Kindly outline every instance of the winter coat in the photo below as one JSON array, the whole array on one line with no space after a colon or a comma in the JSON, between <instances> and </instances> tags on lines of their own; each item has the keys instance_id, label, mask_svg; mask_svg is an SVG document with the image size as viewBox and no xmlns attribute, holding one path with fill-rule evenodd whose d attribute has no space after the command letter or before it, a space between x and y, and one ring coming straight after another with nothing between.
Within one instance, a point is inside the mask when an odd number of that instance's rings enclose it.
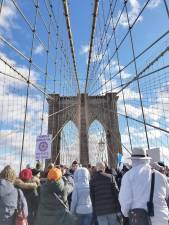
<instances>
[{"instance_id":1,"label":"winter coat","mask_svg":"<svg viewBox=\"0 0 169 225\"><path fill-rule=\"evenodd\" d=\"M13 225L14 220L15 212L17 208L18 203L23 206L23 212L26 217L28 216L28 212L26 200L21 190L19 190L16 189L12 183L6 180L2 179L0 179L0 225ZM20 202L18 202L18 191L19 191L20 195Z\"/></svg>"},{"instance_id":2,"label":"winter coat","mask_svg":"<svg viewBox=\"0 0 169 225\"><path fill-rule=\"evenodd\" d=\"M72 184L73 187L74 185L74 174L69 172L68 170L65 175L64 173L64 177L68 180L70 184ZM68 203L70 209L72 197L72 193L71 192L68 196Z\"/></svg>"},{"instance_id":3,"label":"winter coat","mask_svg":"<svg viewBox=\"0 0 169 225\"><path fill-rule=\"evenodd\" d=\"M97 216L100 216L115 213L120 211L120 208L118 200L118 188L116 183L115 178L113 175L104 173L104 172L99 171L97 172L96 172L90 182L90 187L91 197L93 208Z\"/></svg>"},{"instance_id":4,"label":"winter coat","mask_svg":"<svg viewBox=\"0 0 169 225\"><path fill-rule=\"evenodd\" d=\"M72 192L72 185L68 184L66 180L62 178L60 180L56 181L49 181L41 186L40 195L40 200L38 212L37 217L35 224L38 225L76 225L76 223L69 211L65 206L67 206L67 197L70 192Z\"/></svg>"},{"instance_id":5,"label":"winter coat","mask_svg":"<svg viewBox=\"0 0 169 225\"><path fill-rule=\"evenodd\" d=\"M124 175L122 179L121 190L120 188L119 198L121 206L122 214L123 212L124 216L128 216L129 209L130 210L136 208L142 208L146 210L147 210L147 203L149 200L150 196L151 176L152 172L151 168L147 163L142 160L137 161L137 165L133 165L133 168ZM152 225L168 225L169 216L168 213L168 209L166 201L166 199L169 194L169 186L166 177L157 171L155 171L155 180L153 200L154 206L154 215L155 216L151 217Z\"/></svg>"},{"instance_id":6,"label":"winter coat","mask_svg":"<svg viewBox=\"0 0 169 225\"><path fill-rule=\"evenodd\" d=\"M74 181L75 183L73 193L72 195L71 210L72 213L83 214L91 214L92 212L92 205L90 195L90 191L89 182L90 176L89 171L85 168L80 168L75 172L74 177Z\"/></svg>"},{"instance_id":7,"label":"winter coat","mask_svg":"<svg viewBox=\"0 0 169 225\"><path fill-rule=\"evenodd\" d=\"M27 182L23 182L22 180L18 178L15 182L15 186L21 189L22 190L25 197L27 201L28 207L28 223L29 225L33 225L36 214L38 209L38 205L39 199L38 189L37 189L40 183L39 179L35 177L33 177L31 181Z\"/></svg>"}]
</instances>

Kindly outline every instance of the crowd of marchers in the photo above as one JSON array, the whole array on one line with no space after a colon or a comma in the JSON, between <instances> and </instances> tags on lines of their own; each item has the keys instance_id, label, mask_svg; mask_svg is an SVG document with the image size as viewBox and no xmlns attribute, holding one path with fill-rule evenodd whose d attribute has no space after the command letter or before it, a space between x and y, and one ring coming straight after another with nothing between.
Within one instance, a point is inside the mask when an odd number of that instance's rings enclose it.
<instances>
[{"instance_id":1,"label":"crowd of marchers","mask_svg":"<svg viewBox=\"0 0 169 225\"><path fill-rule=\"evenodd\" d=\"M8 164L0 173L0 225L119 225L169 225L169 219L168 203L169 193L169 189L168 172L165 165L161 162L151 163L151 158L147 156L146 151L141 148L133 148L131 157L132 165L123 165L123 167L114 168L110 168L103 162L97 162L95 167L90 165L84 166L80 165L77 161L73 161L69 169L64 165L55 165L51 162L44 171L42 169L39 160L34 169L28 165L17 176L15 170Z\"/></svg>"}]
</instances>

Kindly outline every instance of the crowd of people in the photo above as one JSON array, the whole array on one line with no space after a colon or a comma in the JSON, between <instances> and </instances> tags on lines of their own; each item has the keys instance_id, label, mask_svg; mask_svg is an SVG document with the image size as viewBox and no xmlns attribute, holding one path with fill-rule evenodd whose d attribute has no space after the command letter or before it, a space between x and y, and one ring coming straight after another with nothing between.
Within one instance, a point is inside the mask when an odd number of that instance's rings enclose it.
<instances>
[{"instance_id":1,"label":"crowd of people","mask_svg":"<svg viewBox=\"0 0 169 225\"><path fill-rule=\"evenodd\" d=\"M143 217L137 217L137 212L144 210L150 219L150 224L155 225L168 225L169 217L168 206L169 186L166 168L163 163L158 163L150 164L151 160L142 148L134 148L131 157L132 163L131 167L125 165L120 169L109 168L104 162L97 162L95 167L90 165L85 166L79 165L78 161L74 161L69 169L64 165L55 165L51 162L43 172L39 161L33 169L29 165L16 176L14 169L8 164L0 173L0 225L94 225L115 225L119 224L130 225L143 225ZM133 220L132 214L134 211L135 219ZM150 194L152 202L149 205ZM21 223L17 222L19 217ZM148 212L151 211L151 216Z\"/></svg>"}]
</instances>

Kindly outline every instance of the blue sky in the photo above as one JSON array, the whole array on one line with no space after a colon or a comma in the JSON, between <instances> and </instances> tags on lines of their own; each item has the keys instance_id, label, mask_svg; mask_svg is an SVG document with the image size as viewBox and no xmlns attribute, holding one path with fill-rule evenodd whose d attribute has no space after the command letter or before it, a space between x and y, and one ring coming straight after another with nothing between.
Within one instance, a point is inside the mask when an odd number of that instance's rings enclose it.
<instances>
[{"instance_id":1,"label":"blue sky","mask_svg":"<svg viewBox=\"0 0 169 225\"><path fill-rule=\"evenodd\" d=\"M44 90L45 82L45 72L47 69L46 91L49 93L57 92L64 96L77 94L77 90L76 83L73 77L73 71L71 55L65 20L63 10L62 1L52 1L56 22L53 16L51 25L47 9L44 1L39 1L40 13L37 18L36 29L38 36L35 36L32 61L36 65L31 67L31 73L30 80L37 86ZM1 86L0 97L1 101L0 108L2 115L0 122L0 129L2 138L0 144L4 150L1 152L5 157L0 159L3 161L9 156L10 160L17 159L20 153L23 127L24 113L26 90L26 83L8 77L1 74L0 79ZM103 59L103 52L98 52L97 50L100 44L100 34L103 30L104 21L102 6L104 9L105 18L107 14L110 0L101 0L99 7L99 12L97 20L91 67L91 72L100 64L97 75L93 73L89 74L89 93L93 95L98 95L107 93L120 84L120 79L118 74L113 80L109 81L110 75L112 76L119 71L116 54L105 71L97 80L97 78L115 49L113 37ZM83 1L79 0L68 0L69 6L72 31L76 56L77 67L81 90L83 93L86 76L87 60L91 30L94 1L88 0ZM168 69L167 69L140 80L144 110L147 122L167 130L169 129L168 88L169 82ZM136 56L146 48L161 35L168 30L168 20L163 0L151 0L132 30L133 41ZM0 17L0 35L7 41L29 58L31 50L32 34L28 25L21 16L11 0L4 0L3 6ZM28 109L28 114L26 126L25 155L25 163L34 157L34 150L36 135L40 134L42 116L45 118L43 124L43 133L47 132L47 104L46 100L43 114L42 112L44 96L37 88L30 87ZM28 79L28 73L29 63L0 39L0 56ZM142 115L137 84L134 82L124 90L127 113L128 115L136 119L142 120ZM168 35L164 38L137 60L137 64L138 72L142 71L146 65L168 46L169 42ZM159 147L163 149L164 155L168 155L168 134L152 128L148 130L151 147ZM146 149L145 140L145 134L142 124L129 120L131 130L133 145L143 145ZM34 25L35 15L35 9L33 1L26 1L18 0L16 2L30 24ZM119 60L121 68L131 61L132 57L131 45L129 35L119 50ZM146 1L144 0L129 0L127 5L130 21L132 23L142 8ZM116 30L117 45L121 41L127 31L127 27L125 14L123 13ZM119 123L123 144L130 149L125 118L119 115ZM122 82L125 83L135 76L135 69L133 63L122 72ZM168 53L166 53L144 73L153 71L163 66L168 64ZM0 71L16 78L19 76L0 60ZM113 20L116 22L123 5L121 0L119 0L115 9ZM46 58L46 48L48 48L48 36L43 23L41 16L45 22L50 33L49 55L48 64ZM118 104L118 112L125 114L122 95L120 92ZM106 37L108 41L112 33L112 23L108 29ZM97 135L93 132L95 143L98 143ZM67 134L67 144L71 141ZM103 46L103 51L106 47L106 40ZM69 133L70 128L64 133ZM57 36L57 28L59 32L59 36ZM78 133L74 127L74 133ZM56 58L56 68L54 63Z\"/></svg>"}]
</instances>

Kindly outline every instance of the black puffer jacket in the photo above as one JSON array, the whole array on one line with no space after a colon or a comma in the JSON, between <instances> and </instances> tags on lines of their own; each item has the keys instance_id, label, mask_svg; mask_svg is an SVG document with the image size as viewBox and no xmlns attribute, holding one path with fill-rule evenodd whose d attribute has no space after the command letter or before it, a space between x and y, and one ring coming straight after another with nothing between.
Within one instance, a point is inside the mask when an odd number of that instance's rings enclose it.
<instances>
[{"instance_id":1,"label":"black puffer jacket","mask_svg":"<svg viewBox=\"0 0 169 225\"><path fill-rule=\"evenodd\" d=\"M90 184L91 198L93 207L95 212L97 216L105 215L113 213L120 212L120 206L118 200L118 188L116 183L115 178L113 175L104 173L100 171L97 171L91 180Z\"/></svg>"}]
</instances>

